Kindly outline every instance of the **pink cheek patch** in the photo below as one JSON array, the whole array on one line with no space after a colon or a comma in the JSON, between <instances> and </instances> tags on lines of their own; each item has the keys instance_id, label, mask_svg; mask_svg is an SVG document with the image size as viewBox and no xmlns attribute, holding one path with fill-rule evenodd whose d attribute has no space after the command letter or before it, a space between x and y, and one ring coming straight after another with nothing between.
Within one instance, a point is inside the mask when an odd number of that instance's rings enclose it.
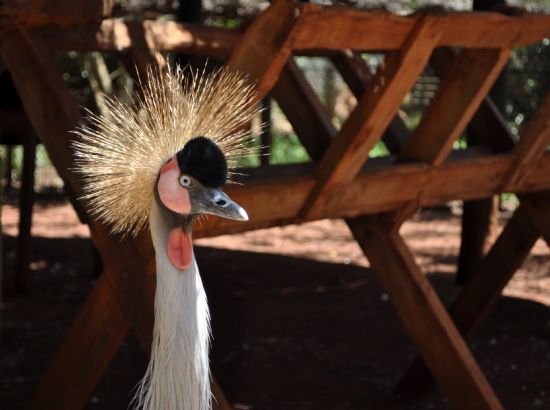
<instances>
[{"instance_id":1,"label":"pink cheek patch","mask_svg":"<svg viewBox=\"0 0 550 410\"><path fill-rule=\"evenodd\" d=\"M192 242L190 234L181 230L180 228L174 228L169 234L167 244L167 255L170 262L177 270L186 270L190 267L192 259Z\"/></svg>"},{"instance_id":2,"label":"pink cheek patch","mask_svg":"<svg viewBox=\"0 0 550 410\"><path fill-rule=\"evenodd\" d=\"M157 187L160 200L166 207L174 212L181 214L191 214L191 205L188 190L179 183L180 172L177 163L176 157L173 157L168 163L161 168Z\"/></svg>"}]
</instances>

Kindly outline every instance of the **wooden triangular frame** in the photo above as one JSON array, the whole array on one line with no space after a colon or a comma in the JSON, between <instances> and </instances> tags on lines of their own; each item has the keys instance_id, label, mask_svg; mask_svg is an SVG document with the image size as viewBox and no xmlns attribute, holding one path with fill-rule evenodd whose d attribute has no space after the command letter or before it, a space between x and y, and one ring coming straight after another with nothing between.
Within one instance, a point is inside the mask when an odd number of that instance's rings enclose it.
<instances>
[{"instance_id":1,"label":"wooden triangular frame","mask_svg":"<svg viewBox=\"0 0 550 410\"><path fill-rule=\"evenodd\" d=\"M547 168L548 158L541 162L549 138L547 125L550 97L546 98L517 145L483 131L489 123L494 128L504 125L485 94L512 46L535 40L547 27L545 18L516 20L503 17L457 14L453 17L421 15L399 20L380 14L305 5L279 0L251 24L231 57L230 64L257 79L261 97L271 89L313 160L318 161L317 170L268 183L282 191L277 215L262 213L257 222L238 228L222 223L209 223L200 235L328 217L347 217L367 212L377 214L345 219L369 259L423 357L452 402L458 408L502 408L499 401L472 356L459 332L468 332L490 306L538 237L550 238L548 199L541 193L521 196L522 204L478 269L484 273L467 287L448 314L397 232L400 225L417 207L452 197L469 198L507 190L534 191L550 188L548 181L533 176L533 168L542 164ZM135 328L143 348L149 349L153 319L154 261L151 243L146 234L136 240L111 237L102 225L90 219L91 235L107 266L61 346L32 401L30 408L82 408L131 325ZM80 183L69 170L73 161L68 132L81 120L78 108L63 82L44 39L26 30L13 30L4 36L0 52L12 75L27 114L62 178L75 194L80 193ZM290 56L293 50L330 48L333 61L359 98L358 108L338 135ZM423 126L427 134L419 133L408 139L391 130L404 129L395 115L400 103L428 61L447 78L435 99L445 99L459 83L468 91L455 105L438 104L429 109ZM484 136L495 151L508 154L461 163L444 163L453 139L468 122ZM342 49L383 49L388 39L375 35L378 20L383 21L392 34L387 66L373 78L360 77L361 60L339 54ZM397 164L390 169L363 174L361 170L371 148L387 132L392 133L399 161L417 161L409 166ZM472 174L488 182L476 191L443 187L450 176ZM266 198L265 187L260 183L231 188L239 202L254 203ZM150 61L159 62L158 50L146 39L135 39L141 50L130 49L141 68ZM429 119L444 114L453 118L440 133L434 133ZM440 142L429 152L419 151L418 142L430 134ZM460 74L470 58L480 63L484 69L469 75ZM214 384L218 408L229 408L218 386ZM463 29L464 25L487 28L485 37ZM465 48L458 57L440 46L460 45ZM499 271L503 251L510 259L505 269L492 276L485 273ZM387 203L379 203L372 193L385 188ZM523 232L529 240L518 249L516 232ZM318 30L331 22L335 31L328 36ZM344 194L331 203L334 192ZM485 47L484 53L471 49ZM428 338L422 330L431 329Z\"/></svg>"}]
</instances>

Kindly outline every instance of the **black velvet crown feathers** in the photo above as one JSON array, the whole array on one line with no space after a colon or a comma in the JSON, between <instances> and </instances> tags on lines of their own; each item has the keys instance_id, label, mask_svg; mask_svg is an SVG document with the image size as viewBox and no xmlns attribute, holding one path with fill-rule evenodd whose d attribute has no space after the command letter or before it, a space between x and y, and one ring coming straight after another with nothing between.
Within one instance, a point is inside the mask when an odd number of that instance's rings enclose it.
<instances>
[{"instance_id":1,"label":"black velvet crown feathers","mask_svg":"<svg viewBox=\"0 0 550 410\"><path fill-rule=\"evenodd\" d=\"M224 185L227 179L228 173L228 168L225 156L220 148L209 138L202 136L191 138L176 155L179 168L182 174L187 174L195 178L205 186L214 188Z\"/></svg>"}]
</instances>

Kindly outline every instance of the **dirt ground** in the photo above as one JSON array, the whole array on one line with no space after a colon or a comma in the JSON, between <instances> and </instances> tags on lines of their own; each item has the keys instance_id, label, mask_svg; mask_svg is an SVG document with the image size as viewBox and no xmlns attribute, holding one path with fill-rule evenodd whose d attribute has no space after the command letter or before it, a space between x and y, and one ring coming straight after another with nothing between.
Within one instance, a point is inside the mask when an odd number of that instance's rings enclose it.
<instances>
[{"instance_id":1,"label":"dirt ground","mask_svg":"<svg viewBox=\"0 0 550 410\"><path fill-rule=\"evenodd\" d=\"M307 224L197 240L196 251L212 310L214 339L211 357L213 369L230 402L238 409L446 409L449 405L437 389L419 402L406 405L392 397L392 388L417 353L380 285L342 221L325 220ZM65 201L39 201L35 207L32 252L32 288L29 293L8 298L2 306L0 350L0 409L22 409L46 369L56 348L94 284L91 249L88 229L79 224L71 207ZM550 409L550 253L546 243L539 241L492 311L468 343L507 409ZM447 305L461 289L454 284L454 272L459 243L460 219L449 212L428 210L404 225L402 233L414 252L417 260ZM127 407L131 391L144 372L148 360L140 350L135 336L130 332L87 405L87 409L123 409ZM12 199L3 209L4 249L7 269L13 269L18 215Z\"/></svg>"}]
</instances>

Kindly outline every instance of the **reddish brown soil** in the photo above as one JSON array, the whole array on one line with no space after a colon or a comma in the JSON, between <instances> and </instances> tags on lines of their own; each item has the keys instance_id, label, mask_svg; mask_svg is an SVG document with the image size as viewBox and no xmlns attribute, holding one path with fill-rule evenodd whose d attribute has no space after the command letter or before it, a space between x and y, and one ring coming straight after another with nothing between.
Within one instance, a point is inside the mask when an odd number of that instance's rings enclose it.
<instances>
[{"instance_id":1,"label":"reddish brown soil","mask_svg":"<svg viewBox=\"0 0 550 410\"><path fill-rule=\"evenodd\" d=\"M212 308L214 336L212 366L229 400L238 409L444 409L449 406L437 390L416 404L406 405L391 397L392 388L416 353L387 296L342 222L326 220L299 226L292 226L197 241L196 251ZM28 399L94 283L90 243L87 229L79 224L69 204L49 202L36 205L32 250L32 289L29 293L4 300L1 322L0 409L21 409ZM471 348L506 407L512 409L550 409L550 257L547 245L540 240L495 307L469 342ZM415 256L447 305L460 289L454 285L454 269L459 242L459 219L447 212L424 212L405 225L402 231ZM126 409L131 390L143 373L147 360L140 350L134 335L130 332L86 407L92 409ZM16 209L9 205L3 208L4 243L7 269L13 268L17 215Z\"/></svg>"}]
</instances>

